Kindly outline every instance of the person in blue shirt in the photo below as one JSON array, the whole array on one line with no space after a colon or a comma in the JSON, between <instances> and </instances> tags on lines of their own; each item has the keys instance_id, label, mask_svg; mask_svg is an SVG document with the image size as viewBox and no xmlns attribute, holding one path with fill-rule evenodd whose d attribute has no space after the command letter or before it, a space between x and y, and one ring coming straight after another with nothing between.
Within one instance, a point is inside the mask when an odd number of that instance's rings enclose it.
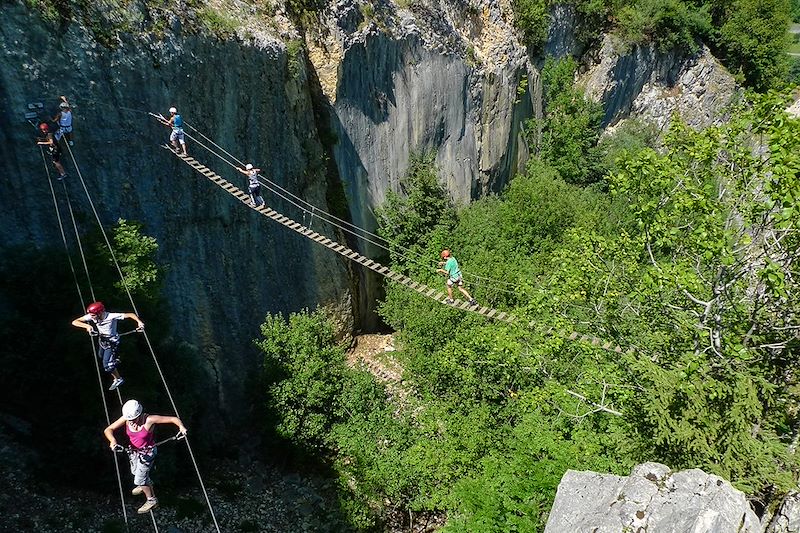
<instances>
[{"instance_id":1,"label":"person in blue shirt","mask_svg":"<svg viewBox=\"0 0 800 533\"><path fill-rule=\"evenodd\" d=\"M174 107L169 108L170 118L162 123L172 128L172 131L170 135L170 140L176 152L184 155L188 155L185 140L185 135L183 129L183 123L181 115L177 113L177 109Z\"/></svg>"},{"instance_id":2,"label":"person in blue shirt","mask_svg":"<svg viewBox=\"0 0 800 533\"><path fill-rule=\"evenodd\" d=\"M444 268L438 268L437 272L447 275L446 287L447 286L448 297L445 303L454 304L453 293L453 286L457 286L459 290L466 298L471 306L476 306L477 302L464 287L463 278L457 260L452 255L450 250L446 249L441 252L442 262L438 263Z\"/></svg>"}]
</instances>

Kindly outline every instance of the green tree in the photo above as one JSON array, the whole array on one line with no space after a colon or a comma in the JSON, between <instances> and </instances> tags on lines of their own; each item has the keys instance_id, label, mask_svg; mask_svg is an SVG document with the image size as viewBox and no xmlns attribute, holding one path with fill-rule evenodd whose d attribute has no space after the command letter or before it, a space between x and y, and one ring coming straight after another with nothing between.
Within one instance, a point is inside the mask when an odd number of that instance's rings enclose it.
<instances>
[{"instance_id":1,"label":"green tree","mask_svg":"<svg viewBox=\"0 0 800 533\"><path fill-rule=\"evenodd\" d=\"M547 38L548 27L550 20L547 0L513 0L512 5L514 13L514 19L515 27L522 33L524 43L535 53L540 51L544 44Z\"/></svg>"},{"instance_id":2,"label":"green tree","mask_svg":"<svg viewBox=\"0 0 800 533\"><path fill-rule=\"evenodd\" d=\"M435 165L435 153L411 155L408 169L400 182L401 193L388 191L385 204L376 210L376 218L378 222L378 233L392 244L390 252L393 264L398 267L412 268L416 261L414 257L420 254L438 258L438 251L444 244L443 240L455 222L455 211L448 193L438 178L438 171ZM423 266L422 272L431 270Z\"/></svg>"},{"instance_id":3,"label":"green tree","mask_svg":"<svg viewBox=\"0 0 800 533\"><path fill-rule=\"evenodd\" d=\"M601 131L601 122L603 114L601 105L586 98L582 91L574 87L574 75L577 68L576 62L570 58L558 61L548 58L542 71L542 80L544 91L544 119L534 120L528 122L529 139L532 153L539 159L555 169L565 182L585 185L599 180L602 175L602 153L597 147Z\"/></svg>"},{"instance_id":4,"label":"green tree","mask_svg":"<svg viewBox=\"0 0 800 533\"><path fill-rule=\"evenodd\" d=\"M262 338L255 343L265 353L264 366L268 383L268 392L271 408L281 414L276 429L280 435L302 444L311 449L323 449L327 444L327 436L337 416L336 400L342 392L346 372L344 353L335 343L333 327L320 310L311 314L304 312L290 315L288 321L279 315L268 315L261 327Z\"/></svg>"},{"instance_id":5,"label":"green tree","mask_svg":"<svg viewBox=\"0 0 800 533\"><path fill-rule=\"evenodd\" d=\"M699 39L711 34L711 18L708 6L680 0L636 0L618 11L618 29L625 43L640 45L650 42L655 43L660 51L664 52L677 48L686 48L693 52L698 49Z\"/></svg>"},{"instance_id":6,"label":"green tree","mask_svg":"<svg viewBox=\"0 0 800 533\"><path fill-rule=\"evenodd\" d=\"M789 42L787 31L790 23L790 6L788 0L737 0L731 3L724 2L718 10L719 30L716 45L729 69L740 76L748 85L759 91L781 86L788 70L788 58L786 52Z\"/></svg>"},{"instance_id":7,"label":"green tree","mask_svg":"<svg viewBox=\"0 0 800 533\"><path fill-rule=\"evenodd\" d=\"M142 224L134 221L130 222L120 218L111 230L114 255L125 279L115 282L115 287L121 291L127 290L136 295L152 298L156 297L160 286L159 280L160 270L155 261L155 257L158 247L156 238L142 234ZM114 260L104 243L98 246L110 265L114 266Z\"/></svg>"}]
</instances>

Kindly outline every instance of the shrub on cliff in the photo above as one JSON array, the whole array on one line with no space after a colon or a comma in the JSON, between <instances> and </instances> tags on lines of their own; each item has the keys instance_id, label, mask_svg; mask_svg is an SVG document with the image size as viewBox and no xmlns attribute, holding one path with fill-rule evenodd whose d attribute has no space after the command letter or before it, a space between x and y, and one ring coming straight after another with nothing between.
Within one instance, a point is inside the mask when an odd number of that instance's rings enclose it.
<instances>
[{"instance_id":1,"label":"shrub on cliff","mask_svg":"<svg viewBox=\"0 0 800 533\"><path fill-rule=\"evenodd\" d=\"M618 11L618 30L625 42L633 44L655 43L662 52L676 48L697 51L700 38L709 35L711 31L711 19L708 6L702 5L698 6L681 0L638 0Z\"/></svg>"},{"instance_id":2,"label":"shrub on cliff","mask_svg":"<svg viewBox=\"0 0 800 533\"><path fill-rule=\"evenodd\" d=\"M789 38L787 32L791 18L789 0L737 0L733 2L721 4L716 13L720 27L714 43L716 47L715 52L719 54L727 67L747 85L762 92L782 85L788 71L788 57L786 53L789 45Z\"/></svg>"},{"instance_id":3,"label":"shrub on cliff","mask_svg":"<svg viewBox=\"0 0 800 533\"><path fill-rule=\"evenodd\" d=\"M522 33L524 44L534 53L538 53L542 48L547 38L548 28L550 17L549 18L548 2L545 0L513 0L512 5L514 16L515 27Z\"/></svg>"},{"instance_id":4,"label":"shrub on cliff","mask_svg":"<svg viewBox=\"0 0 800 533\"><path fill-rule=\"evenodd\" d=\"M597 146L601 131L602 106L586 97L582 91L574 86L574 75L578 64L571 58L560 60L548 58L542 71L544 118L530 120L526 127L529 146L534 157L556 170L561 178L569 183L585 185L598 181L602 176L602 153Z\"/></svg>"}]
</instances>

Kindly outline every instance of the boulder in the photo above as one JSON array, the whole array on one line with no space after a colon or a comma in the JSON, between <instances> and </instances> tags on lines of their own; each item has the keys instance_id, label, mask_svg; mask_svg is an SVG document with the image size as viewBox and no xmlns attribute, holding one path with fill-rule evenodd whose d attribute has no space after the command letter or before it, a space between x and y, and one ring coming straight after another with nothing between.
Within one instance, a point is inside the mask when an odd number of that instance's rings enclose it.
<instances>
[{"instance_id":1,"label":"boulder","mask_svg":"<svg viewBox=\"0 0 800 533\"><path fill-rule=\"evenodd\" d=\"M689 533L714 532L759 533L761 529L759 520L743 493L721 478L697 469L673 472L667 466L656 463L645 463L635 467L628 478L592 472L567 471L559 485L554 504L544 533L609 533L626 532Z\"/></svg>"}]
</instances>

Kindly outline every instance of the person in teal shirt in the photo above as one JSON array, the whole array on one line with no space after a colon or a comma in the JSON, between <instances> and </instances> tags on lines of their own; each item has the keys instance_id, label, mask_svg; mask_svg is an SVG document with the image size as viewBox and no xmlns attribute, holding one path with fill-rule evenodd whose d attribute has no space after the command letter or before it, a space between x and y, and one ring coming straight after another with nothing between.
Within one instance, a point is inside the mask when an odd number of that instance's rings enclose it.
<instances>
[{"instance_id":1,"label":"person in teal shirt","mask_svg":"<svg viewBox=\"0 0 800 533\"><path fill-rule=\"evenodd\" d=\"M437 272L447 275L446 287L447 286L448 297L445 303L454 304L453 293L453 286L458 287L459 291L466 297L470 305L475 306L477 302L464 287L463 278L457 260L452 255L450 250L446 249L441 252L441 256L443 260L440 264L444 268L438 268Z\"/></svg>"}]
</instances>

